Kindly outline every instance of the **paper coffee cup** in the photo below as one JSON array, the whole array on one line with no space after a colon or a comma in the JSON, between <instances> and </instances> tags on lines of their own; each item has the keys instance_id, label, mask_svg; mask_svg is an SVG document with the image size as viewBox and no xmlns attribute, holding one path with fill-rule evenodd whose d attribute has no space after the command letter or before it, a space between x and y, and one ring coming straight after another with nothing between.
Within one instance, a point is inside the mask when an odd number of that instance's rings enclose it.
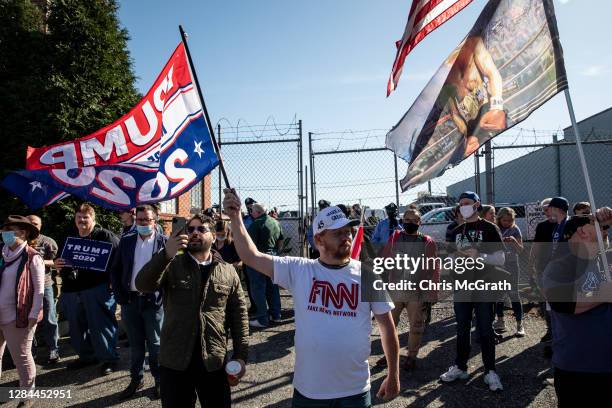
<instances>
[{"instance_id":1,"label":"paper coffee cup","mask_svg":"<svg viewBox=\"0 0 612 408\"><path fill-rule=\"evenodd\" d=\"M235 377L239 375L242 370L242 366L239 361L232 360L227 363L225 369L226 373L230 376L231 376Z\"/></svg>"}]
</instances>

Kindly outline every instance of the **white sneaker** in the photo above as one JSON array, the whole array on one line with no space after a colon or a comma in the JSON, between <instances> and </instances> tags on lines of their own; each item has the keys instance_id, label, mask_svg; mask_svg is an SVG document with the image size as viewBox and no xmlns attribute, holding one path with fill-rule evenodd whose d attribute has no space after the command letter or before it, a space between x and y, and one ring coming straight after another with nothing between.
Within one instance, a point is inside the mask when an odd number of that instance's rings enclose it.
<instances>
[{"instance_id":1,"label":"white sneaker","mask_svg":"<svg viewBox=\"0 0 612 408\"><path fill-rule=\"evenodd\" d=\"M506 327L505 322L503 318L499 318L494 322L493 327L493 329L498 332L504 332L506 331Z\"/></svg>"},{"instance_id":2,"label":"white sneaker","mask_svg":"<svg viewBox=\"0 0 612 408\"><path fill-rule=\"evenodd\" d=\"M489 373L485 375L484 380L484 381L488 386L489 384L489 389L492 391L502 391L503 389L499 376L497 375L495 371L489 371Z\"/></svg>"},{"instance_id":3,"label":"white sneaker","mask_svg":"<svg viewBox=\"0 0 612 408\"><path fill-rule=\"evenodd\" d=\"M459 369L457 365L453 365L455 366L450 367L447 372L446 372L440 376L440 380L444 382L452 382L458 379L464 380L468 378L469 378L469 374L465 371Z\"/></svg>"},{"instance_id":4,"label":"white sneaker","mask_svg":"<svg viewBox=\"0 0 612 408\"><path fill-rule=\"evenodd\" d=\"M517 328L516 335L519 337L525 337L526 334L524 329L522 321L518 321L520 322L517 322Z\"/></svg>"},{"instance_id":5,"label":"white sneaker","mask_svg":"<svg viewBox=\"0 0 612 408\"><path fill-rule=\"evenodd\" d=\"M249 321L249 326L255 328L267 328L267 326L260 323L257 319L254 319Z\"/></svg>"}]
</instances>

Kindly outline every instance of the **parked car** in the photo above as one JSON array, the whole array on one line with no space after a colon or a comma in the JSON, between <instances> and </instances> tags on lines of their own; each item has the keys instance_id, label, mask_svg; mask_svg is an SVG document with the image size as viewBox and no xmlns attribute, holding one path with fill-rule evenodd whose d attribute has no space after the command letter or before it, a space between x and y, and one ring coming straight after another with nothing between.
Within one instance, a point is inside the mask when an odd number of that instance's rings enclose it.
<instances>
[{"instance_id":1,"label":"parked car","mask_svg":"<svg viewBox=\"0 0 612 408\"><path fill-rule=\"evenodd\" d=\"M453 207L442 207L430 211L422 216L421 225L419 231L432 237L437 242L444 242L447 227L453 220L452 213ZM516 221L517 226L521 231L523 237L527 237L527 228L525 214L525 208L524 204L515 203L511 204L496 204L496 212L503 207L511 207L516 213Z\"/></svg>"}]
</instances>

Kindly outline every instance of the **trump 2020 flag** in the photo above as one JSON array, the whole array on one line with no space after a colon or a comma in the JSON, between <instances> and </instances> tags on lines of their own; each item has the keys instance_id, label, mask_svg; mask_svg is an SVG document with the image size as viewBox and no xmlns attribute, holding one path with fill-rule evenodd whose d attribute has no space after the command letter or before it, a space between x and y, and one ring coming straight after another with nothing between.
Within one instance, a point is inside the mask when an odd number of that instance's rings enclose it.
<instances>
[{"instance_id":1,"label":"trump 2020 flag","mask_svg":"<svg viewBox=\"0 0 612 408\"><path fill-rule=\"evenodd\" d=\"M111 209L130 209L140 204L157 202L173 198L187 191L218 165L218 158L211 141L211 134L192 75L183 42L176 49L151 88L142 100L125 115L113 123L85 137L51 146L37 148L27 147L26 170L11 173L2 182L2 186L17 195L32 209L50 204L67 195L71 194Z\"/></svg>"},{"instance_id":2,"label":"trump 2020 flag","mask_svg":"<svg viewBox=\"0 0 612 408\"><path fill-rule=\"evenodd\" d=\"M554 12L552 0L490 0L467 36L444 62L401 120L387 135L386 146L409 164L407 175L399 182L403 191L441 175L447 169L456 165L476 151L485 142L527 118L533 111L559 92L567 88L567 80Z\"/></svg>"}]
</instances>

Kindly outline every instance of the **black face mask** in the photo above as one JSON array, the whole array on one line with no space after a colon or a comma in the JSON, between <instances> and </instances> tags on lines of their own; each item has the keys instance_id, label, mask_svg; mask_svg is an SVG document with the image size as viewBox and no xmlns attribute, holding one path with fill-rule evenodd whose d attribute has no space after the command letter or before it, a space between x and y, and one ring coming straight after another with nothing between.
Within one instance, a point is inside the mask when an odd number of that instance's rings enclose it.
<instances>
[{"instance_id":1,"label":"black face mask","mask_svg":"<svg viewBox=\"0 0 612 408\"><path fill-rule=\"evenodd\" d=\"M403 223L402 226L405 232L409 234L412 234L418 231L419 225L415 223Z\"/></svg>"}]
</instances>

